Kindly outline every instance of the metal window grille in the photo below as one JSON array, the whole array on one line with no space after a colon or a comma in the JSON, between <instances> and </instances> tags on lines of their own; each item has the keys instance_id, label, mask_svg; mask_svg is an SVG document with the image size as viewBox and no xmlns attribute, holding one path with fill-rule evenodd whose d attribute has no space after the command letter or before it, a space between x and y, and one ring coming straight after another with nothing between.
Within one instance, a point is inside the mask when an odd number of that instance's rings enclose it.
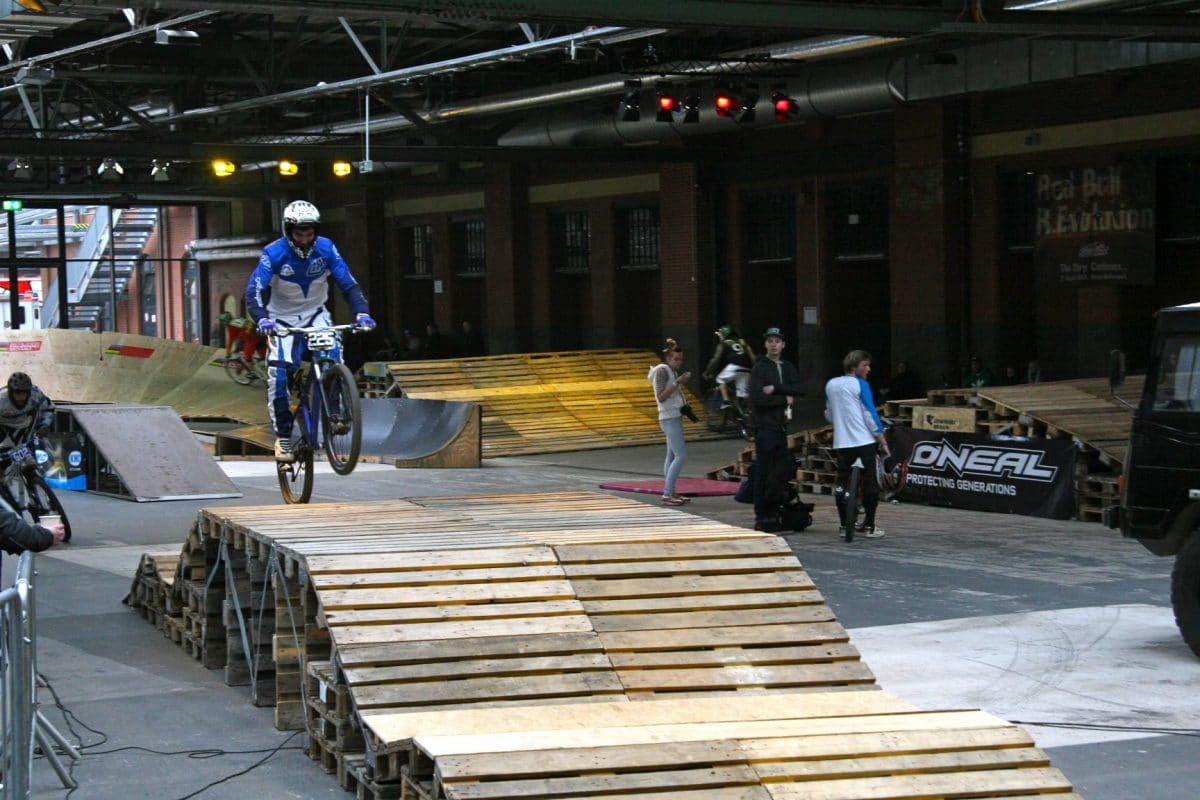
<instances>
[{"instance_id":1,"label":"metal window grille","mask_svg":"<svg viewBox=\"0 0 1200 800\"><path fill-rule=\"evenodd\" d=\"M471 219L453 223L454 243L454 269L457 274L481 275L486 272L486 236L485 219Z\"/></svg>"},{"instance_id":2,"label":"metal window grille","mask_svg":"<svg viewBox=\"0 0 1200 800\"><path fill-rule=\"evenodd\" d=\"M772 262L793 260L795 253L795 199L792 193L776 191L747 193L743 199L747 257L749 262Z\"/></svg>"},{"instance_id":3,"label":"metal window grille","mask_svg":"<svg viewBox=\"0 0 1200 800\"><path fill-rule=\"evenodd\" d=\"M413 276L432 276L432 240L433 236L432 225L425 224L409 226L404 229L403 236L408 258L407 270L406 274Z\"/></svg>"},{"instance_id":4,"label":"metal window grille","mask_svg":"<svg viewBox=\"0 0 1200 800\"><path fill-rule=\"evenodd\" d=\"M659 211L657 207L637 207L626 209L622 212L622 246L621 260L624 267L634 269L657 268L660 263L660 228Z\"/></svg>"},{"instance_id":5,"label":"metal window grille","mask_svg":"<svg viewBox=\"0 0 1200 800\"><path fill-rule=\"evenodd\" d=\"M587 211L557 212L552 216L553 253L556 272L588 272L590 268L590 244L591 238L590 217Z\"/></svg>"}]
</instances>

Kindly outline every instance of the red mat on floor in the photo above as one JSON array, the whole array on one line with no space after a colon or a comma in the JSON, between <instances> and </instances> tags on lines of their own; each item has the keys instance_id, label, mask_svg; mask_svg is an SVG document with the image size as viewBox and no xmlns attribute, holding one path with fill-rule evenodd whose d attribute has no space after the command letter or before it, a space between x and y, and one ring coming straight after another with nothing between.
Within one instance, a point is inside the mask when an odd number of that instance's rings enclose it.
<instances>
[{"instance_id":1,"label":"red mat on floor","mask_svg":"<svg viewBox=\"0 0 1200 800\"><path fill-rule=\"evenodd\" d=\"M737 491L739 484L733 481L722 481L703 479L680 478L676 482L676 493L686 496L709 496L734 495ZM600 484L600 488L621 491L662 495L664 481L658 480L638 481L611 482Z\"/></svg>"}]
</instances>

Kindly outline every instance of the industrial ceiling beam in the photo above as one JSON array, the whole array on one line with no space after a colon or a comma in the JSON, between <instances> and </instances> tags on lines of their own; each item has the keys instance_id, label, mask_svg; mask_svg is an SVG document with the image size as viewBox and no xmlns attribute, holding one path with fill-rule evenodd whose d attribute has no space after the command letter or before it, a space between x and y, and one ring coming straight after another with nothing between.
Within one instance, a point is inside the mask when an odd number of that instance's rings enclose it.
<instances>
[{"instance_id":1,"label":"industrial ceiling beam","mask_svg":"<svg viewBox=\"0 0 1200 800\"><path fill-rule=\"evenodd\" d=\"M158 141L148 145L146 141L81 138L58 138L32 139L21 137L9 139L0 138L0 159L24 156L36 159L62 159L76 161L108 157L147 160L151 157L173 161L206 162L219 157L242 163L269 161L284 158L298 162L361 159L361 142L355 139L339 143L302 144L278 144ZM378 161L434 163L458 161L529 162L557 160L590 161L688 162L722 157L722 148L684 148L668 145L621 149L538 147L521 148L480 145L456 146L381 144L371 144L371 158Z\"/></svg>"},{"instance_id":2,"label":"industrial ceiling beam","mask_svg":"<svg viewBox=\"0 0 1200 800\"><path fill-rule=\"evenodd\" d=\"M704 28L734 31L760 30L776 34L786 31L805 31L813 33L870 32L893 35L912 35L922 33L943 22L953 22L961 13L961 9L917 8L902 3L849 5L815 2L781 2L777 0L676 0L672 2L647 2L643 0L517 0L502 2L489 0L331 0L321 5L324 12L333 15L370 15L396 18L417 15L448 22L482 20L516 23L536 21L590 26L600 20L611 25L681 28ZM202 8L255 13L312 13L313 3L297 0L154 0L155 7Z\"/></svg>"}]
</instances>

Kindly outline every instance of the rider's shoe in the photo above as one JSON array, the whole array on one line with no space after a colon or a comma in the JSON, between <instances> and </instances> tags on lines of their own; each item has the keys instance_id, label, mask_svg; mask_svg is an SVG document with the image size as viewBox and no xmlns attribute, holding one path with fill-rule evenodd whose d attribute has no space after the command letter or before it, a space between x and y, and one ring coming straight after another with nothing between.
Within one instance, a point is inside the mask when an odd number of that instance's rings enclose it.
<instances>
[{"instance_id":1,"label":"rider's shoe","mask_svg":"<svg viewBox=\"0 0 1200 800\"><path fill-rule=\"evenodd\" d=\"M865 522L856 526L856 532L863 535L866 538L883 538L885 534L884 530L873 525L867 525Z\"/></svg>"},{"instance_id":2,"label":"rider's shoe","mask_svg":"<svg viewBox=\"0 0 1200 800\"><path fill-rule=\"evenodd\" d=\"M724 411L733 408L732 402L727 401L723 401L720 406L720 410Z\"/></svg>"},{"instance_id":3,"label":"rider's shoe","mask_svg":"<svg viewBox=\"0 0 1200 800\"><path fill-rule=\"evenodd\" d=\"M295 456L292 449L292 443L290 437L277 437L275 444L274 451L275 459L280 462L285 462L289 463L295 461Z\"/></svg>"}]
</instances>

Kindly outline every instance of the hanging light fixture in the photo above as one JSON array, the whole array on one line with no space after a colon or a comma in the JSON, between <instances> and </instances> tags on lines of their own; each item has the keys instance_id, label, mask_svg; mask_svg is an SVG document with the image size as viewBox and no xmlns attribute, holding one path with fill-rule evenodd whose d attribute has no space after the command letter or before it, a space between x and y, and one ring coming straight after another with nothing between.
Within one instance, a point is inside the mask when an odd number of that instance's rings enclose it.
<instances>
[{"instance_id":1,"label":"hanging light fixture","mask_svg":"<svg viewBox=\"0 0 1200 800\"><path fill-rule=\"evenodd\" d=\"M278 162L277 169L280 175L287 176L292 176L297 174L299 170L298 165L292 161L284 159Z\"/></svg>"},{"instance_id":2,"label":"hanging light fixture","mask_svg":"<svg viewBox=\"0 0 1200 800\"><path fill-rule=\"evenodd\" d=\"M109 181L118 181L124 172L124 169L120 163L113 158L105 158L97 168L97 174L102 180Z\"/></svg>"},{"instance_id":3,"label":"hanging light fixture","mask_svg":"<svg viewBox=\"0 0 1200 800\"><path fill-rule=\"evenodd\" d=\"M33 177L33 169L29 159L22 157L17 157L11 161L8 167L12 174L13 179L27 180Z\"/></svg>"},{"instance_id":4,"label":"hanging light fixture","mask_svg":"<svg viewBox=\"0 0 1200 800\"><path fill-rule=\"evenodd\" d=\"M333 162L332 167L332 171L335 176L339 178L349 176L352 172L352 166L349 161L338 160Z\"/></svg>"},{"instance_id":5,"label":"hanging light fixture","mask_svg":"<svg viewBox=\"0 0 1200 800\"><path fill-rule=\"evenodd\" d=\"M217 158L212 161L211 165L214 175L220 178L227 177L235 172L237 168L234 163L226 159Z\"/></svg>"},{"instance_id":6,"label":"hanging light fixture","mask_svg":"<svg viewBox=\"0 0 1200 800\"><path fill-rule=\"evenodd\" d=\"M171 176L170 171L171 163L165 160L153 159L150 174L152 178L155 182L167 182L171 180Z\"/></svg>"}]
</instances>

